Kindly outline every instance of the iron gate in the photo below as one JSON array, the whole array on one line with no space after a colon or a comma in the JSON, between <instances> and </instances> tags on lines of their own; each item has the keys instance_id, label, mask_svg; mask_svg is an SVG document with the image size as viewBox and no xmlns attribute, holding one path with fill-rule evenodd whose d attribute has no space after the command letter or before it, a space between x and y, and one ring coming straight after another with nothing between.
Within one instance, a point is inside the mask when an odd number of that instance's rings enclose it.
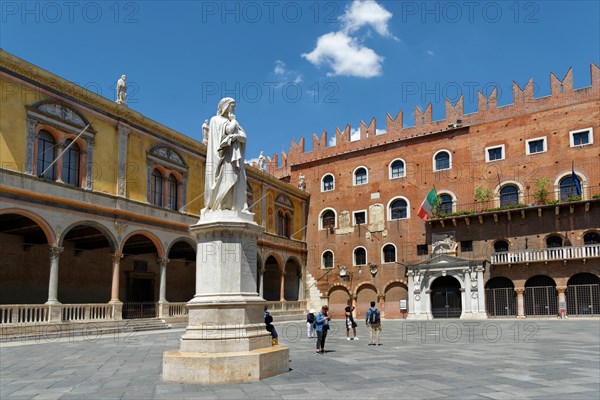
<instances>
[{"instance_id":1,"label":"iron gate","mask_svg":"<svg viewBox=\"0 0 600 400\"><path fill-rule=\"evenodd\" d=\"M124 302L123 304L122 319L148 318L157 318L157 310L156 303L152 302Z\"/></svg>"},{"instance_id":2,"label":"iron gate","mask_svg":"<svg viewBox=\"0 0 600 400\"><path fill-rule=\"evenodd\" d=\"M433 289L431 293L431 310L434 318L456 318L460 317L462 311L461 300L461 293L459 288L454 288L441 288Z\"/></svg>"},{"instance_id":3,"label":"iron gate","mask_svg":"<svg viewBox=\"0 0 600 400\"><path fill-rule=\"evenodd\" d=\"M489 317L512 316L517 316L517 297L514 288L498 288L496 289L486 289L485 292L486 310Z\"/></svg>"},{"instance_id":4,"label":"iron gate","mask_svg":"<svg viewBox=\"0 0 600 400\"><path fill-rule=\"evenodd\" d=\"M558 316L558 305L556 292L556 288L552 286L539 286L537 287L526 287L524 295L524 301L525 315L532 316Z\"/></svg>"},{"instance_id":5,"label":"iron gate","mask_svg":"<svg viewBox=\"0 0 600 400\"><path fill-rule=\"evenodd\" d=\"M600 285L596 284L587 284L585 285L572 285L567 287L566 297L567 305L567 313L572 316L583 316L600 315Z\"/></svg>"}]
</instances>

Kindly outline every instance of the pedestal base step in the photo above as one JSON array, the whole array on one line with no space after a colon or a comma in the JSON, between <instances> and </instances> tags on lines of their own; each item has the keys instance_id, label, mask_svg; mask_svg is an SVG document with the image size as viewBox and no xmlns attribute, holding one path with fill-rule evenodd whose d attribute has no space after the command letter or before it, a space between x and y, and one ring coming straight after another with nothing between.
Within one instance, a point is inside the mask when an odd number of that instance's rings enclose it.
<instances>
[{"instance_id":1,"label":"pedestal base step","mask_svg":"<svg viewBox=\"0 0 600 400\"><path fill-rule=\"evenodd\" d=\"M274 346L247 352L223 353L198 353L174 351L167 351L163 353L163 380L171 382L211 384L233 382L247 382L260 380L289 371L289 348L281 346Z\"/></svg>"}]
</instances>

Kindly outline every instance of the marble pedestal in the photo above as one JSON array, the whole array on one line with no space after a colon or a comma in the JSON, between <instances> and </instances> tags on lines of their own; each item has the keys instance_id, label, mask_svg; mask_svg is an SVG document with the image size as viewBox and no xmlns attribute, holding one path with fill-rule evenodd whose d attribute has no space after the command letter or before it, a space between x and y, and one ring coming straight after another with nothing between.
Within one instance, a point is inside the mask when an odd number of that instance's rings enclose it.
<instances>
[{"instance_id":1,"label":"marble pedestal","mask_svg":"<svg viewBox=\"0 0 600 400\"><path fill-rule=\"evenodd\" d=\"M255 381L289 371L289 349L282 346L272 346L270 333L265 330L263 311L265 301L256 294L256 262L256 241L263 228L254 223L251 214L231 211L217 211L203 214L197 224L190 227L190 231L197 239L196 294L188 304L189 319L186 331L182 336L179 350L168 351L163 354L163 380L168 381L194 383L215 383Z\"/></svg>"}]
</instances>

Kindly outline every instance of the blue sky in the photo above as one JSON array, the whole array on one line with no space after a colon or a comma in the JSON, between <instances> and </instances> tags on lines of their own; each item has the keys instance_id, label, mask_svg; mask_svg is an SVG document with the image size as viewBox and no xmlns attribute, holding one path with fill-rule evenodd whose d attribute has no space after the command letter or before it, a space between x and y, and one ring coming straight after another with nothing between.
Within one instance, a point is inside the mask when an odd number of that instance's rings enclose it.
<instances>
[{"instance_id":1,"label":"blue sky","mask_svg":"<svg viewBox=\"0 0 600 400\"><path fill-rule=\"evenodd\" d=\"M561 79L573 66L575 87L589 86L589 62L600 64L600 1L352 1L307 1L149 1L41 2L1 1L0 45L4 50L113 100L115 83L122 74L127 74L130 107L152 119L199 140L202 122L214 115L219 98L227 96L237 98L237 117L249 136L247 158L257 157L261 149L268 155L289 149L290 140L305 136L310 151L312 134L327 131L334 136L336 126L342 128L348 123L356 130L360 120L378 119L378 129L385 129L385 116L403 109L405 126L414 125L413 108L433 103L434 120L443 119L445 96L454 101L464 94L466 113L476 111L477 89L488 93L498 84L500 105L512 103L512 80L524 87L529 78L535 79L536 98L549 94L549 75L552 71Z\"/></svg>"}]
</instances>

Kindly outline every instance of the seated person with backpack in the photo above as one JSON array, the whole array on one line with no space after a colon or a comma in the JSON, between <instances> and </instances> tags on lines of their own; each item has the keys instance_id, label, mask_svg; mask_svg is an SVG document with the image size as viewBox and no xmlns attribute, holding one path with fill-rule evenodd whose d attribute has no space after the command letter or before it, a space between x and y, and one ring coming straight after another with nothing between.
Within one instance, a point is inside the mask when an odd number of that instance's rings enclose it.
<instances>
[{"instance_id":1,"label":"seated person with backpack","mask_svg":"<svg viewBox=\"0 0 600 400\"><path fill-rule=\"evenodd\" d=\"M278 345L278 336L277 332L275 328L272 324L273 320L273 318L267 309L267 305L264 308L264 321L266 325L266 330L271 334L272 340L272 345Z\"/></svg>"},{"instance_id":2,"label":"seated person with backpack","mask_svg":"<svg viewBox=\"0 0 600 400\"><path fill-rule=\"evenodd\" d=\"M375 306L375 301L371 301L371 306L367 312L366 317L366 324L369 329L369 346L381 345L379 341L380 339L381 327L380 312ZM375 340L373 339L375 335Z\"/></svg>"}]
</instances>

